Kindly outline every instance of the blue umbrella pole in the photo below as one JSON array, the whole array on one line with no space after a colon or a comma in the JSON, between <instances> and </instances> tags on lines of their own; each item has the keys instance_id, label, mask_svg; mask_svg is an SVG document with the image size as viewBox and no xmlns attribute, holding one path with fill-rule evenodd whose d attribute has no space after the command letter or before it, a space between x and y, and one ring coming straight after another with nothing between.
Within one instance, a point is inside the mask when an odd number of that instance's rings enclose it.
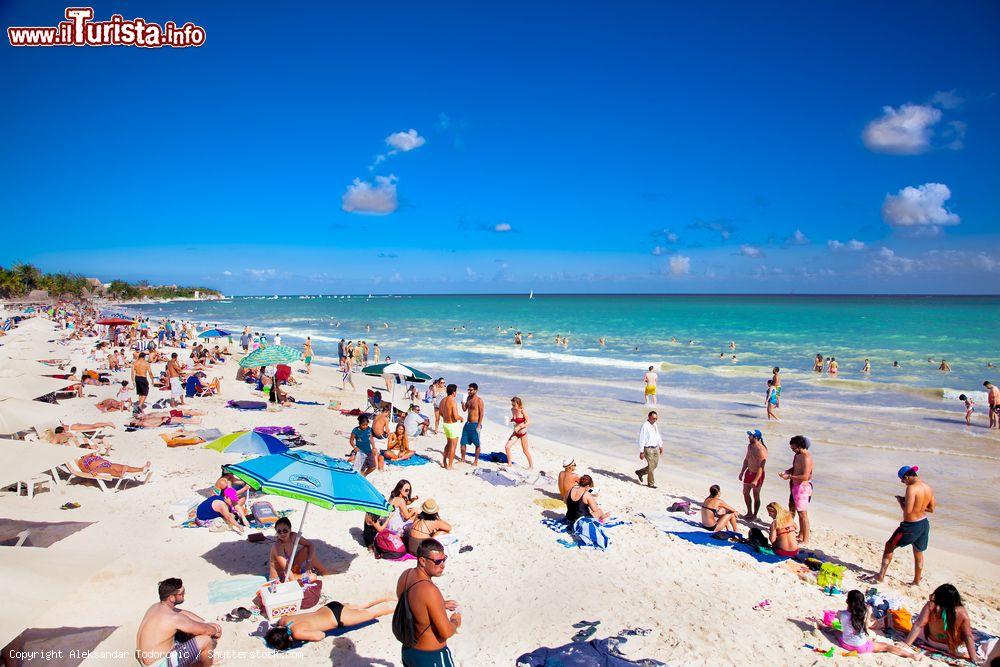
<instances>
[{"instance_id":1,"label":"blue umbrella pole","mask_svg":"<svg viewBox=\"0 0 1000 667\"><path fill-rule=\"evenodd\" d=\"M303 514L300 521L299 531L297 532L296 537L293 543L293 549L287 564L284 578L286 582L289 580L289 576L292 568L301 536L307 511L308 511L309 503L305 503Z\"/></svg>"}]
</instances>

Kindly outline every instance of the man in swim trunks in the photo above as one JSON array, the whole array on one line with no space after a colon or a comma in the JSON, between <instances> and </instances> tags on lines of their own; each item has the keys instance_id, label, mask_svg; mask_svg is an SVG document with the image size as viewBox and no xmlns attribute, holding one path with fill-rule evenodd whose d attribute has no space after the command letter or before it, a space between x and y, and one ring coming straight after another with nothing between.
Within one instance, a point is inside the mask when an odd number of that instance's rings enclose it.
<instances>
[{"instance_id":1,"label":"man in swim trunks","mask_svg":"<svg viewBox=\"0 0 1000 667\"><path fill-rule=\"evenodd\" d=\"M456 399L457 385L449 384L446 389L446 394L440 405L439 410L443 423L443 429L446 440L446 444L444 448L442 466L447 469L453 469L456 448L461 434L459 423L463 421L459 411Z\"/></svg>"},{"instance_id":2,"label":"man in swim trunks","mask_svg":"<svg viewBox=\"0 0 1000 667\"><path fill-rule=\"evenodd\" d=\"M182 373L177 352L171 354L171 357L166 366L166 370L169 382L171 394L171 404L175 406L184 404L184 392L181 381Z\"/></svg>"},{"instance_id":3,"label":"man in swim trunks","mask_svg":"<svg viewBox=\"0 0 1000 667\"><path fill-rule=\"evenodd\" d=\"M466 422L462 430L460 445L461 461L465 461L467 445L473 445L475 449L473 467L477 467L480 454L480 432L484 417L485 410L483 401L478 395L478 383L469 383L467 398L462 404L462 409L467 411Z\"/></svg>"},{"instance_id":4,"label":"man in swim trunks","mask_svg":"<svg viewBox=\"0 0 1000 667\"><path fill-rule=\"evenodd\" d=\"M747 450L741 471L738 477L743 483L743 495L748 512L743 516L746 520L751 521L756 519L761 505L760 493L765 477L765 467L767 456L767 449L760 429L752 431L747 431L748 439Z\"/></svg>"},{"instance_id":5,"label":"man in swim trunks","mask_svg":"<svg viewBox=\"0 0 1000 667\"><path fill-rule=\"evenodd\" d=\"M196 614L177 608L184 602L185 594L183 583L179 578L170 578L159 582L158 589L160 601L149 608L141 621L136 640L136 656L141 665L161 667L188 667L196 664L208 666L213 664L213 653L222 634L221 625L207 622ZM175 637L178 632L190 637L185 641L178 641Z\"/></svg>"},{"instance_id":6,"label":"man in swim trunks","mask_svg":"<svg viewBox=\"0 0 1000 667\"><path fill-rule=\"evenodd\" d=\"M921 579L923 566L923 553L928 547L930 525L926 513L933 513L936 507L936 501L931 487L917 477L919 468L915 466L903 466L898 470L897 475L906 488L904 496L895 496L903 512L903 521L886 542L879 574L876 578L876 582L882 582L892 559L893 552L897 547L913 546L914 562L914 578L911 585L918 585Z\"/></svg>"},{"instance_id":7,"label":"man in swim trunks","mask_svg":"<svg viewBox=\"0 0 1000 667\"><path fill-rule=\"evenodd\" d=\"M780 408L781 383L780 376L780 367L773 367L773 377L772 377L775 396L775 407Z\"/></svg>"},{"instance_id":8,"label":"man in swim trunks","mask_svg":"<svg viewBox=\"0 0 1000 667\"><path fill-rule=\"evenodd\" d=\"M146 353L142 351L134 362L132 366L131 376L136 389L137 401L137 405L140 412L143 409L149 392L149 385L150 381L155 379L150 366L146 359Z\"/></svg>"},{"instance_id":9,"label":"man in swim trunks","mask_svg":"<svg viewBox=\"0 0 1000 667\"><path fill-rule=\"evenodd\" d=\"M463 623L456 600L445 600L432 578L442 576L447 558L442 545L435 539L429 538L422 541L417 550L417 565L400 576L397 585L398 604L407 604L412 615L412 632L417 641L411 646L403 646L401 654L403 667L454 667L455 664L446 641L456 633ZM449 618L447 611L453 612Z\"/></svg>"},{"instance_id":10,"label":"man in swim trunks","mask_svg":"<svg viewBox=\"0 0 1000 667\"><path fill-rule=\"evenodd\" d=\"M995 427L1000 428L1000 389L988 381L984 381L983 385L988 394L989 410L989 428Z\"/></svg>"},{"instance_id":11,"label":"man in swim trunks","mask_svg":"<svg viewBox=\"0 0 1000 667\"><path fill-rule=\"evenodd\" d=\"M809 439L801 435L795 435L790 440L790 447L794 454L792 467L778 474L782 478L790 481L790 493L789 504L790 510L798 514L800 530L798 541L800 545L804 544L808 541L810 527L808 513L808 509L813 491L811 480L813 469L813 460L809 451L810 443Z\"/></svg>"},{"instance_id":12,"label":"man in swim trunks","mask_svg":"<svg viewBox=\"0 0 1000 667\"><path fill-rule=\"evenodd\" d=\"M645 405L651 404L656 405L657 400L656 397L658 374L654 372L654 366L649 366L648 370L644 375L643 381L645 385L644 398Z\"/></svg>"}]
</instances>

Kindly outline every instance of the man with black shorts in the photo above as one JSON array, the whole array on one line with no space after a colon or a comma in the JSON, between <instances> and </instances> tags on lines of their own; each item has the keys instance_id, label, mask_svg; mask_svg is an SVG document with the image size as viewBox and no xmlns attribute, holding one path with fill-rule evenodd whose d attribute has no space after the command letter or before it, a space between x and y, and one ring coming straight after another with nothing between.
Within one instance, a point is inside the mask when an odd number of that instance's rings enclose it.
<instances>
[{"instance_id":1,"label":"man with black shorts","mask_svg":"<svg viewBox=\"0 0 1000 667\"><path fill-rule=\"evenodd\" d=\"M917 477L918 466L904 466L896 473L900 480L906 487L905 496L895 496L903 511L903 521L886 542L880 571L876 579L877 583L882 581L892 560L893 551L898 547L913 546L914 560L914 578L911 585L918 585L921 579L923 564L923 553L928 547L930 526L925 514L935 512L936 502L931 487Z\"/></svg>"},{"instance_id":2,"label":"man with black shorts","mask_svg":"<svg viewBox=\"0 0 1000 667\"><path fill-rule=\"evenodd\" d=\"M133 363L131 375L135 387L137 398L137 407L140 412L143 410L149 391L150 381L154 379L150 365L146 360L146 352L141 352Z\"/></svg>"}]
</instances>

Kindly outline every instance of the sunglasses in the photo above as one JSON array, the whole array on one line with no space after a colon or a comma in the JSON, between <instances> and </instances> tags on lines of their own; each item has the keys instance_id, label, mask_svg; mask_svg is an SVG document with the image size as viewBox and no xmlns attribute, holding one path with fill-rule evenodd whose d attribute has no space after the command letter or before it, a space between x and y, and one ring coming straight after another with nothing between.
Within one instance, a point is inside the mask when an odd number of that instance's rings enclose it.
<instances>
[{"instance_id":1,"label":"sunglasses","mask_svg":"<svg viewBox=\"0 0 1000 667\"><path fill-rule=\"evenodd\" d=\"M444 556L443 558L437 559L428 558L426 559L434 564L434 565L439 566L445 563L448 557Z\"/></svg>"},{"instance_id":2,"label":"sunglasses","mask_svg":"<svg viewBox=\"0 0 1000 667\"><path fill-rule=\"evenodd\" d=\"M276 533L281 534L286 534L290 532L290 530L288 529L278 529L277 528Z\"/></svg>"}]
</instances>

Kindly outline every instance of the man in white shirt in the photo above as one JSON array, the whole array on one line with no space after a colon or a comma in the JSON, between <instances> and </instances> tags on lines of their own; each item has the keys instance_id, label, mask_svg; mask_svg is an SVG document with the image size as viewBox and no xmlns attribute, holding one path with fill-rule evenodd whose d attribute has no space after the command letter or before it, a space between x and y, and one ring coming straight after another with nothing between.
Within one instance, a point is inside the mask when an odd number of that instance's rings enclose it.
<instances>
[{"instance_id":1,"label":"man in white shirt","mask_svg":"<svg viewBox=\"0 0 1000 667\"><path fill-rule=\"evenodd\" d=\"M420 414L420 406L414 404L410 406L408 414L403 421L406 431L407 436L411 438L420 435L425 435L429 425L429 419L427 416Z\"/></svg>"},{"instance_id":2,"label":"man in white shirt","mask_svg":"<svg viewBox=\"0 0 1000 667\"><path fill-rule=\"evenodd\" d=\"M645 467L635 471L640 483L644 482L643 478L647 476L646 485L651 488L657 488L654 481L654 471L658 464L659 458L663 451L663 440L657 426L658 416L657 411L650 411L645 422L641 426L638 439L639 459L647 462Z\"/></svg>"}]
</instances>

